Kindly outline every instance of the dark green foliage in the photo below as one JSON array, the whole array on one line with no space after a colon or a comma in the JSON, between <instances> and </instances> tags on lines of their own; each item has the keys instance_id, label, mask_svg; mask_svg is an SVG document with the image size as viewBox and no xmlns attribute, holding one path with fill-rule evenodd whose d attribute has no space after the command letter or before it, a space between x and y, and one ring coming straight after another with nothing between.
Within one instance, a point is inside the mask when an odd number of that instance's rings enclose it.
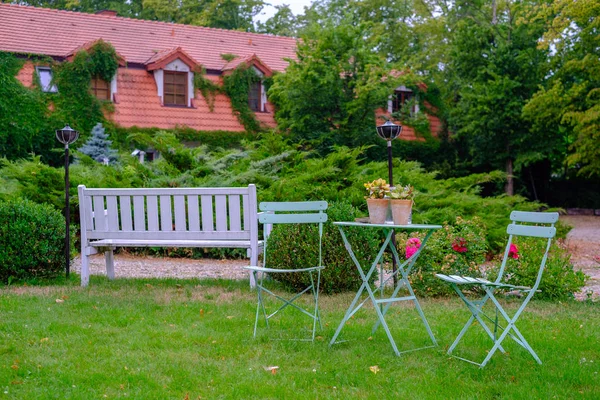
<instances>
[{"instance_id":1,"label":"dark green foliage","mask_svg":"<svg viewBox=\"0 0 600 400\"><path fill-rule=\"evenodd\" d=\"M17 162L9 162L6 160L0 160L0 200L6 200L20 198L25 198L39 204L51 204L55 209L60 210L64 208L64 169L54 168L42 163L40 157L36 156L28 160L21 160Z\"/></svg>"},{"instance_id":2,"label":"dark green foliage","mask_svg":"<svg viewBox=\"0 0 600 400\"><path fill-rule=\"evenodd\" d=\"M478 216L468 220L458 217L453 225L446 225L441 229L434 232L426 244L426 248L419 257L409 278L412 286L416 293L422 296L444 296L453 294L454 290L445 282L435 277L435 273L463 275L475 277L481 276L480 267L485 261L486 253L488 249L486 243L486 229L485 224ZM397 234L399 254L402 261L405 256L406 242L409 236L405 234ZM466 249L465 253L454 250L453 245L463 245ZM410 237L418 237L423 239L424 234L410 234Z\"/></svg>"},{"instance_id":3,"label":"dark green foliage","mask_svg":"<svg viewBox=\"0 0 600 400\"><path fill-rule=\"evenodd\" d=\"M258 138L257 134L246 132L214 131L199 131L189 128L179 127L169 130L161 130L154 128L142 128L134 127L130 128L114 127L113 132L113 143L118 143L120 146L128 149L146 144L148 144L133 140L139 132L143 134L147 137L151 137L160 131L172 132L180 141L190 146L207 146L208 149L213 150L220 148L224 149L241 148L244 142L256 140Z\"/></svg>"},{"instance_id":4,"label":"dark green foliage","mask_svg":"<svg viewBox=\"0 0 600 400\"><path fill-rule=\"evenodd\" d=\"M230 99L232 107L239 121L248 132L257 132L261 130L260 123L256 118L248 103L249 97L249 92L252 84L260 81L261 79L252 67L242 63L229 75L224 76L224 90Z\"/></svg>"},{"instance_id":5,"label":"dark green foliage","mask_svg":"<svg viewBox=\"0 0 600 400\"><path fill-rule=\"evenodd\" d=\"M35 64L51 65L54 72L54 82L58 88L58 93L43 93L37 86L37 75L33 77L34 89L26 88L15 78L24 63L11 54L0 52L0 156L13 160L24 157L32 153L41 155L43 160L55 165L60 162L60 154L52 150L59 145L54 136L54 131L68 123L80 132L83 137L87 136L95 124L106 121L102 110L109 110L111 105L106 102L102 103L91 94L89 88L91 78L97 75L108 81L112 79L118 67L117 55L111 45L100 40L87 51L80 51L71 62L56 64L50 59L40 60L34 57L29 60Z\"/></svg>"},{"instance_id":6,"label":"dark green foliage","mask_svg":"<svg viewBox=\"0 0 600 400\"><path fill-rule=\"evenodd\" d=\"M0 202L0 282L9 283L15 279L21 280L42 277L54 278L65 268L64 252L65 222L63 216L49 205L39 204L26 200Z\"/></svg>"},{"instance_id":7,"label":"dark green foliage","mask_svg":"<svg viewBox=\"0 0 600 400\"><path fill-rule=\"evenodd\" d=\"M334 293L355 290L361 285L362 281L355 266L343 244L338 228L333 225L333 221L352 221L359 216L358 210L347 203L334 202L330 204L327 212L329 221L324 225L322 248L324 269L321 274L321 290L326 293ZM296 225L276 225L268 239L266 265L271 268L283 269L294 268L304 268L318 265L318 226L312 224L308 225L294 224ZM345 232L361 265L371 265L380 245L376 230L354 229L347 229ZM309 274L272 274L273 278L278 280L291 287L298 289L304 289L310 282Z\"/></svg>"},{"instance_id":8,"label":"dark green foliage","mask_svg":"<svg viewBox=\"0 0 600 400\"><path fill-rule=\"evenodd\" d=\"M569 254L563 243L554 241L548 256L545 268L539 288L541 292L536 294L534 298L554 300L572 299L574 293L579 291L585 285L586 275L581 271L574 271ZM509 258L505 271L506 283L514 285L532 287L535 283L547 241L543 239L514 237L514 243L518 246L519 254L519 259ZM499 265L498 260L496 267L490 272L489 277L496 278Z\"/></svg>"},{"instance_id":9,"label":"dark green foliage","mask_svg":"<svg viewBox=\"0 0 600 400\"><path fill-rule=\"evenodd\" d=\"M23 61L8 53L0 52L0 156L13 160L20 158L32 153L43 155L46 160L54 158L50 151L56 144L53 133L53 128L57 129L58 125L54 124L46 117L47 105L44 99L44 95L41 91L27 89L16 79L16 75L23 65Z\"/></svg>"}]
</instances>

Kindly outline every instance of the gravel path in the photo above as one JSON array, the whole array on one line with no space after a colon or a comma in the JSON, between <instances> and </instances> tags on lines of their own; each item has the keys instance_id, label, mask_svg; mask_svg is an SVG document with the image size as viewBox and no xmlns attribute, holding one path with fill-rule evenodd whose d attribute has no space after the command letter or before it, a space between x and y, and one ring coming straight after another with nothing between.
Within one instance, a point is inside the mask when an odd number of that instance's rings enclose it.
<instances>
[{"instance_id":1,"label":"gravel path","mask_svg":"<svg viewBox=\"0 0 600 400\"><path fill-rule=\"evenodd\" d=\"M600 216L561 216L560 219L567 224L572 226L573 228L569 233L566 240L566 244L572 256L571 260L576 268L581 270L590 277L583 291L575 296L580 299L586 299L588 293L596 299L600 299Z\"/></svg>"},{"instance_id":2,"label":"gravel path","mask_svg":"<svg viewBox=\"0 0 600 400\"><path fill-rule=\"evenodd\" d=\"M160 278L205 278L248 279L248 274L242 267L249 265L249 260L230 260L171 258L161 258L133 256L127 253L115 254L115 277ZM576 269L580 269L590 277L584 290L575 296L580 299L586 299L588 291L596 299L600 298L600 216L560 216L561 220L574 227L568 235L565 243L572 255L572 261ZM90 272L95 275L105 275L106 273L103 254L98 254L91 257ZM79 273L80 269L80 260L78 256L73 263L73 269Z\"/></svg>"}]
</instances>

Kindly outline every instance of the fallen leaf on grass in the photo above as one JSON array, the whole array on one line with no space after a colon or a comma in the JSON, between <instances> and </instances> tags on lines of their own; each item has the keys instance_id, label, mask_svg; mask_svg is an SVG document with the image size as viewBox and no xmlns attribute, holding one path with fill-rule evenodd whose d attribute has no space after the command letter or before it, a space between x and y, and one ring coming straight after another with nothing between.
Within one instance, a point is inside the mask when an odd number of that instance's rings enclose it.
<instances>
[{"instance_id":1,"label":"fallen leaf on grass","mask_svg":"<svg viewBox=\"0 0 600 400\"><path fill-rule=\"evenodd\" d=\"M204 309L200 309L200 311L199 312L201 317L205 316L204 315Z\"/></svg>"},{"instance_id":2,"label":"fallen leaf on grass","mask_svg":"<svg viewBox=\"0 0 600 400\"><path fill-rule=\"evenodd\" d=\"M369 367L369 370L375 374L377 374L380 370L380 368L376 365L374 366Z\"/></svg>"},{"instance_id":3,"label":"fallen leaf on grass","mask_svg":"<svg viewBox=\"0 0 600 400\"><path fill-rule=\"evenodd\" d=\"M270 366L266 367L262 367L268 372L272 372L270 373L274 375L278 372L276 371L280 368L277 366Z\"/></svg>"},{"instance_id":4,"label":"fallen leaf on grass","mask_svg":"<svg viewBox=\"0 0 600 400\"><path fill-rule=\"evenodd\" d=\"M62 299L56 299L55 302L58 303L64 303L64 300Z\"/></svg>"},{"instance_id":5,"label":"fallen leaf on grass","mask_svg":"<svg viewBox=\"0 0 600 400\"><path fill-rule=\"evenodd\" d=\"M40 339L40 342L45 342L49 341L49 338L47 337Z\"/></svg>"},{"instance_id":6,"label":"fallen leaf on grass","mask_svg":"<svg viewBox=\"0 0 600 400\"><path fill-rule=\"evenodd\" d=\"M227 319L231 319L235 317L233 316L227 316Z\"/></svg>"}]
</instances>

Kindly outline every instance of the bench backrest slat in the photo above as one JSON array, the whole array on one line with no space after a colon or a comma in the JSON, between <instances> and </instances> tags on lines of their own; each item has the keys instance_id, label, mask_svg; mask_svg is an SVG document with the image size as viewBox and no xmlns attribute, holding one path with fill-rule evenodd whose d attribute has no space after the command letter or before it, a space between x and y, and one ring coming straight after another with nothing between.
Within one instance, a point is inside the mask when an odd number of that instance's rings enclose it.
<instances>
[{"instance_id":1,"label":"bench backrest slat","mask_svg":"<svg viewBox=\"0 0 600 400\"><path fill-rule=\"evenodd\" d=\"M134 231L146 231L145 217L145 213L144 196L133 196L134 212Z\"/></svg>"},{"instance_id":2,"label":"bench backrest slat","mask_svg":"<svg viewBox=\"0 0 600 400\"><path fill-rule=\"evenodd\" d=\"M187 231L186 221L185 196L179 195L175 195L177 196L173 196L174 201L175 221L175 231Z\"/></svg>"},{"instance_id":3,"label":"bench backrest slat","mask_svg":"<svg viewBox=\"0 0 600 400\"><path fill-rule=\"evenodd\" d=\"M214 231L213 218L213 213L212 196L208 195L201 195L202 219L202 231Z\"/></svg>"},{"instance_id":4,"label":"bench backrest slat","mask_svg":"<svg viewBox=\"0 0 600 400\"><path fill-rule=\"evenodd\" d=\"M131 207L130 196L119 196L119 200L121 209L121 229L124 231L133 231L133 224L132 220Z\"/></svg>"},{"instance_id":5,"label":"bench backrest slat","mask_svg":"<svg viewBox=\"0 0 600 400\"><path fill-rule=\"evenodd\" d=\"M147 203L147 211L148 225L147 230L154 232L159 231L159 220L158 197L153 195L146 197Z\"/></svg>"},{"instance_id":6,"label":"bench backrest slat","mask_svg":"<svg viewBox=\"0 0 600 400\"><path fill-rule=\"evenodd\" d=\"M105 209L104 202L104 196L93 196L94 217L95 225L94 223L95 230L102 231L106 231L107 227L105 215L104 210Z\"/></svg>"},{"instance_id":7,"label":"bench backrest slat","mask_svg":"<svg viewBox=\"0 0 600 400\"><path fill-rule=\"evenodd\" d=\"M222 195L215 195L215 203L216 225L216 231L227 231L227 208L226 197L228 196Z\"/></svg>"},{"instance_id":8,"label":"bench backrest slat","mask_svg":"<svg viewBox=\"0 0 600 400\"><path fill-rule=\"evenodd\" d=\"M229 210L230 226L230 230L241 230L241 225L240 204L240 200L239 196L229 196Z\"/></svg>"},{"instance_id":9,"label":"bench backrest slat","mask_svg":"<svg viewBox=\"0 0 600 400\"><path fill-rule=\"evenodd\" d=\"M188 215L189 231L200 231L200 224L199 207L198 196L188 196Z\"/></svg>"},{"instance_id":10,"label":"bench backrest slat","mask_svg":"<svg viewBox=\"0 0 600 400\"><path fill-rule=\"evenodd\" d=\"M87 189L83 186L80 187L80 205L85 224L86 235L88 239L117 239L198 240L249 240L251 230L256 228L257 213L257 209L251 210L249 204L256 204L256 188L252 184L247 188L132 189ZM254 200L250 201L252 195Z\"/></svg>"},{"instance_id":11,"label":"bench backrest slat","mask_svg":"<svg viewBox=\"0 0 600 400\"><path fill-rule=\"evenodd\" d=\"M119 221L118 215L117 196L106 196L107 210L107 215L108 231L116 231L120 229L118 225Z\"/></svg>"}]
</instances>

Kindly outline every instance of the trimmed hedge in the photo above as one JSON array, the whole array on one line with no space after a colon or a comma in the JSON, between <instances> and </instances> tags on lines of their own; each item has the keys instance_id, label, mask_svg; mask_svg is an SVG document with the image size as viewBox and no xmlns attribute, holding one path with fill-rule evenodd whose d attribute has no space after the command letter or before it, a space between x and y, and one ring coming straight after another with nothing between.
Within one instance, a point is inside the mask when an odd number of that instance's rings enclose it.
<instances>
[{"instance_id":1,"label":"trimmed hedge","mask_svg":"<svg viewBox=\"0 0 600 400\"><path fill-rule=\"evenodd\" d=\"M9 283L14 279L21 280L39 277L53 278L59 275L64 269L64 254L65 220L58 210L47 204L37 204L28 200L21 199L7 202L0 202L0 282Z\"/></svg>"},{"instance_id":2,"label":"trimmed hedge","mask_svg":"<svg viewBox=\"0 0 600 400\"><path fill-rule=\"evenodd\" d=\"M334 293L346 291L356 291L362 283L361 279L353 262L344 246L341 236L337 227L333 225L333 221L350 221L359 216L359 211L348 203L341 203L335 202L330 204L327 212L329 221L324 225L322 247L324 268L321 274L321 291L325 293ZM276 225L268 238L267 247L267 266L271 268L283 269L292 268L304 268L318 265L318 225L295 224L293 225ZM377 230L346 228L345 232L361 265L371 265L380 246L380 242ZM273 278L294 289L303 289L311 282L308 274L280 274L273 274ZM374 273L373 280L377 278Z\"/></svg>"}]
</instances>

